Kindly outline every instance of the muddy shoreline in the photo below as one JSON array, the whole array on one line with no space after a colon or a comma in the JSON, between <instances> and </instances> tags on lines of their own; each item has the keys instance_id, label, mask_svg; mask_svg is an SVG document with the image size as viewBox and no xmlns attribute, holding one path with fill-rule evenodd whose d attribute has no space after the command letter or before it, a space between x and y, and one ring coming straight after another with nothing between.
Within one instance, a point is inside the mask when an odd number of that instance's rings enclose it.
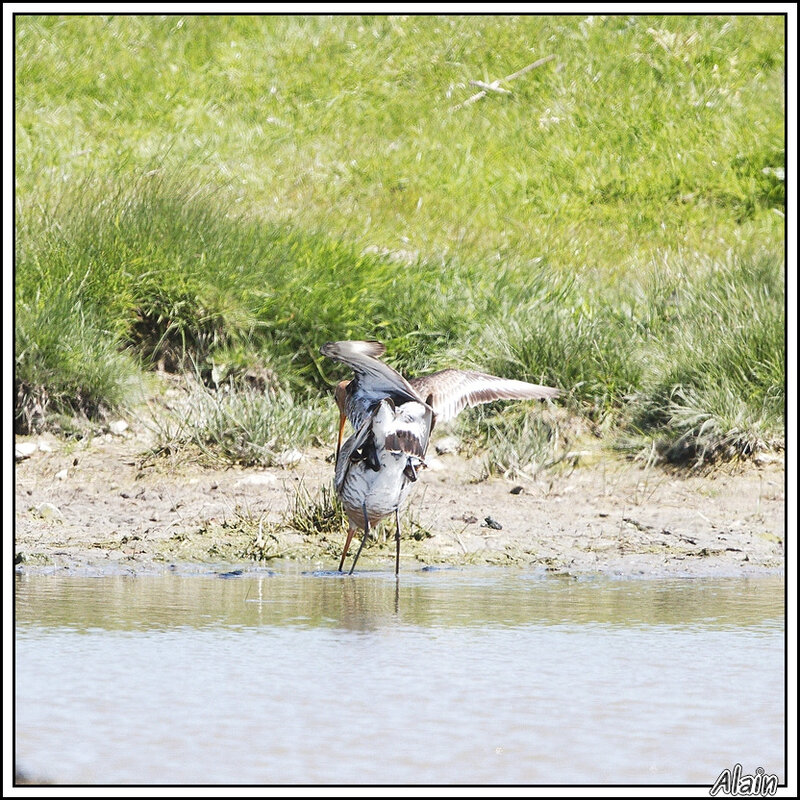
<instances>
[{"instance_id":1,"label":"muddy shoreline","mask_svg":"<svg viewBox=\"0 0 800 800\"><path fill-rule=\"evenodd\" d=\"M403 518L402 571L434 566L507 565L555 575L599 575L624 577L753 576L780 573L784 570L785 486L783 461L773 456L755 464L722 467L704 475L685 474L604 456L564 472L511 482L500 478L477 481L475 464L452 453L431 458ZM134 575L166 572L197 573L264 572L289 560L309 570L333 570L337 566L345 534L301 534L286 527L285 518L300 491L313 497L330 484L333 471L325 450L306 451L292 468L254 469L204 467L185 457L142 462L148 433L131 428L74 444L48 436L16 438L30 452L15 463L15 564L18 572L40 574ZM392 535L365 548L360 568L393 569Z\"/></svg>"}]
</instances>

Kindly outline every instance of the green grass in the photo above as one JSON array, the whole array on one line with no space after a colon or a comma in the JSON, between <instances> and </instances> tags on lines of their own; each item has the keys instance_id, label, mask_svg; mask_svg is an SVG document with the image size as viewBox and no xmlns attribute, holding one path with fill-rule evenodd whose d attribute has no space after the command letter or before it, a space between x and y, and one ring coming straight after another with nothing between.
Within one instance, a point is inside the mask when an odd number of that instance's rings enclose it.
<instances>
[{"instance_id":1,"label":"green grass","mask_svg":"<svg viewBox=\"0 0 800 800\"><path fill-rule=\"evenodd\" d=\"M324 486L314 495L301 483L296 490L293 506L286 515L285 520L286 525L291 529L308 536L318 537L322 535L346 533L348 526L348 521L343 507L332 486Z\"/></svg>"},{"instance_id":2,"label":"green grass","mask_svg":"<svg viewBox=\"0 0 800 800\"><path fill-rule=\"evenodd\" d=\"M67 414L102 419L134 397L140 385L138 363L119 339L109 334L101 314L89 303L84 302L79 276L67 274L57 291L51 286L32 287L29 294L17 296L16 315L15 429L24 432L40 428L49 420L54 424L59 416Z\"/></svg>"},{"instance_id":3,"label":"green grass","mask_svg":"<svg viewBox=\"0 0 800 800\"><path fill-rule=\"evenodd\" d=\"M236 436L251 436L261 454L225 445L225 418L272 413L256 407L254 384L301 420L341 370L317 355L320 343L344 337L386 340L390 361L410 373L447 365L473 365L505 375L558 385L567 392L567 406L627 449L655 446L666 458L692 462L779 445L784 433L784 33L782 16L419 17L27 16L16 18L16 421L19 432L43 427L58 413L98 416L129 401L143 371L156 367L200 372L219 417L203 434L198 423L185 440L212 442L224 459L270 459L271 425L243 424ZM510 96L490 95L466 108L453 108L476 90L468 81L500 78L551 52L557 58L509 84ZM237 411L214 388L224 382L244 391Z\"/></svg>"},{"instance_id":4,"label":"green grass","mask_svg":"<svg viewBox=\"0 0 800 800\"><path fill-rule=\"evenodd\" d=\"M643 390L634 404L632 426L643 430L656 441L659 451L672 461L691 460L701 462L734 455L748 455L770 446L780 446L785 402L785 331L782 310L786 300L780 262L763 252L710 269L693 282L681 280L672 292L672 309L665 309L656 345L647 352L651 359L643 384Z\"/></svg>"},{"instance_id":5,"label":"green grass","mask_svg":"<svg viewBox=\"0 0 800 800\"><path fill-rule=\"evenodd\" d=\"M394 343L394 350L409 353L408 362L423 361L442 343L466 328L480 295L470 283L477 269L450 269L448 263L430 269L423 263L407 264L398 272L397 263L388 257L361 253L350 242L238 216L210 192L191 192L187 182L153 177L136 181L118 178L113 187L84 183L46 214L48 229L36 231L34 215L20 213L18 257L17 302L23 309L37 297L47 299L55 333L69 325L71 314L82 306L90 307L109 336L136 353L145 365L159 364L170 370L195 366L207 372L216 361L242 368L257 365L275 381L295 390L318 388L326 383L318 347L327 340L378 335ZM18 356L20 363L35 360L37 354L25 351ZM26 336L27 318L21 318L18 329ZM429 303L431 294L438 294L442 303Z\"/></svg>"},{"instance_id":6,"label":"green grass","mask_svg":"<svg viewBox=\"0 0 800 800\"><path fill-rule=\"evenodd\" d=\"M205 462L214 465L236 463L248 466L289 466L294 464L295 449L321 444L332 439L333 417L330 404L317 400L299 403L287 392L273 389L265 391L256 387L235 387L232 381L212 390L192 380L185 396L165 411L160 409L147 420L157 435L153 451L155 455L178 452L189 449Z\"/></svg>"},{"instance_id":7,"label":"green grass","mask_svg":"<svg viewBox=\"0 0 800 800\"><path fill-rule=\"evenodd\" d=\"M566 458L572 438L569 426L552 414L543 414L540 408L530 408L528 404L513 404L502 412L480 407L462 416L459 426L463 430L461 450L469 457L476 458L479 466L473 479L481 480L492 475L501 475L509 479L526 478L535 478L540 470L550 468Z\"/></svg>"},{"instance_id":8,"label":"green grass","mask_svg":"<svg viewBox=\"0 0 800 800\"><path fill-rule=\"evenodd\" d=\"M765 211L780 203L784 184L761 170L783 165L783 20L779 17L510 17L31 17L17 20L17 137L21 192L31 191L46 173L67 182L87 172L147 171L157 165L196 165L208 183L225 176L234 199L268 219L330 230L362 243L432 255L481 256L529 254L558 262L561 268L630 267L655 247L704 246L712 232L730 240L739 226L776 232L781 224ZM455 113L450 109L473 92L469 79L502 77L551 52L557 59L512 83L512 97L489 97Z\"/></svg>"}]
</instances>

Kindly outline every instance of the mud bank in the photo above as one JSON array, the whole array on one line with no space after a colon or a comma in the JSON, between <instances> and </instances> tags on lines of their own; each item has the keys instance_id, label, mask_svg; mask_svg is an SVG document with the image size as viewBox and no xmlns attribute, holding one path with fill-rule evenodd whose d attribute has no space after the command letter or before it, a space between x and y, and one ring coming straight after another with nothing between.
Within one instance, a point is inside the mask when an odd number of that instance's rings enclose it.
<instances>
[{"instance_id":1,"label":"mud bank","mask_svg":"<svg viewBox=\"0 0 800 800\"><path fill-rule=\"evenodd\" d=\"M611 458L534 480L475 479L476 465L452 453L431 459L403 518L402 569L418 569L425 565L510 565L566 575L591 574L650 577L758 575L784 570L784 465L779 459L745 467L725 467L704 475L681 474ZM331 483L333 469L322 450L306 452L292 469L206 468L186 458L142 462L147 434L128 430L75 444L48 437L17 438L32 452L16 463L15 558L18 571L96 574L269 568L278 559L292 559L314 569L335 569L345 533L303 535L290 529L284 521L300 490L314 496ZM364 550L363 565L391 569L394 546L390 534Z\"/></svg>"}]
</instances>

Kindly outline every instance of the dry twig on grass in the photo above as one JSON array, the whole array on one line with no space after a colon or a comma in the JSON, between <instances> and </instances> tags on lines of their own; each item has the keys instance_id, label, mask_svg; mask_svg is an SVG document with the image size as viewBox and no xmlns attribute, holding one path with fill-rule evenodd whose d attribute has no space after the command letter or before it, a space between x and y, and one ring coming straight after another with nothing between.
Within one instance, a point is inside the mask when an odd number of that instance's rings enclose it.
<instances>
[{"instance_id":1,"label":"dry twig on grass","mask_svg":"<svg viewBox=\"0 0 800 800\"><path fill-rule=\"evenodd\" d=\"M548 62L556 58L551 54L536 61L515 72L504 78L493 81L491 83L475 80L470 81L470 85L481 88L481 91L473 95L463 102L452 107L451 111L467 106L477 101L486 96L488 92L492 92L502 94L511 94L510 90L501 87L501 83L507 83Z\"/></svg>"}]
</instances>

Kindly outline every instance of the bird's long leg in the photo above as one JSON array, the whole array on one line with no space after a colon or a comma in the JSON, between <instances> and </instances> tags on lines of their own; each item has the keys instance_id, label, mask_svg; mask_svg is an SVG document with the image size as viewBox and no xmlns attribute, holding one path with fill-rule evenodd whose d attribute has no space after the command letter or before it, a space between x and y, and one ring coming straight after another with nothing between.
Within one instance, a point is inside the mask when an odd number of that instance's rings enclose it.
<instances>
[{"instance_id":1,"label":"bird's long leg","mask_svg":"<svg viewBox=\"0 0 800 800\"><path fill-rule=\"evenodd\" d=\"M354 569L366 540L369 534L370 526L366 508L366 501L362 505L364 517L364 531L359 548L350 569L349 574L352 575Z\"/></svg>"},{"instance_id":2,"label":"bird's long leg","mask_svg":"<svg viewBox=\"0 0 800 800\"><path fill-rule=\"evenodd\" d=\"M399 575L400 544L400 532L399 511L399 507L395 507L396 529L395 537L396 543L396 555L395 576Z\"/></svg>"},{"instance_id":3,"label":"bird's long leg","mask_svg":"<svg viewBox=\"0 0 800 800\"><path fill-rule=\"evenodd\" d=\"M352 522L350 522L349 525L348 533L339 566L339 572L342 572L345 559L348 552L350 544L356 529Z\"/></svg>"}]
</instances>

